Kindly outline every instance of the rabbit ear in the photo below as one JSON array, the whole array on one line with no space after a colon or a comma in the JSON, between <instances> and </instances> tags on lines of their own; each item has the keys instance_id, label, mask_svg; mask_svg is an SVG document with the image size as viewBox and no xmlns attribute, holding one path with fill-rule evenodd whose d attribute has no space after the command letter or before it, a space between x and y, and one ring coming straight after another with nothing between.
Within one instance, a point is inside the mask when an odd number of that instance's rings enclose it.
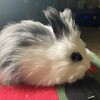
<instances>
[{"instance_id":1,"label":"rabbit ear","mask_svg":"<svg viewBox=\"0 0 100 100\"><path fill-rule=\"evenodd\" d=\"M61 18L60 17L60 13L55 9L51 7L48 7L46 11L44 11L44 13L52 27L56 37L59 38L60 38L64 35L63 34L62 30L66 28L66 27Z\"/></svg>"},{"instance_id":2,"label":"rabbit ear","mask_svg":"<svg viewBox=\"0 0 100 100\"><path fill-rule=\"evenodd\" d=\"M67 8L61 13L60 14L61 18L65 21L63 22L68 25L69 29L70 32L71 30L75 32L72 34L78 34L78 32L80 36L80 34L79 29L75 22L74 17L74 15L73 15L71 10ZM69 35L70 35L70 34L69 33Z\"/></svg>"}]
</instances>

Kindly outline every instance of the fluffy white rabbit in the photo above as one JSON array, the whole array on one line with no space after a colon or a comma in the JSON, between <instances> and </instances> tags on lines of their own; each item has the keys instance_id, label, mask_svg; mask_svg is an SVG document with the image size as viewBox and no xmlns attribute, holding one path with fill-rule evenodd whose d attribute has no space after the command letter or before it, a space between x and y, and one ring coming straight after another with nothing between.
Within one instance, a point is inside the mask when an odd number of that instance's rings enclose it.
<instances>
[{"instance_id":1,"label":"fluffy white rabbit","mask_svg":"<svg viewBox=\"0 0 100 100\"><path fill-rule=\"evenodd\" d=\"M76 25L75 26L75 22L72 18L72 14L70 9L66 9L62 12L58 12L55 8L49 7L44 12L44 13L50 24L51 25L45 25L39 22L29 20L23 21L19 23L11 24L7 25L0 33L0 78L3 83L8 84L18 84L24 82L25 84L34 85L41 86L39 85L45 86L49 86L57 84L67 83L71 83L76 81L84 76L86 71L90 68L90 60L91 62L90 56L87 49L84 47L86 46L84 42L80 39L80 33Z\"/></svg>"}]
</instances>

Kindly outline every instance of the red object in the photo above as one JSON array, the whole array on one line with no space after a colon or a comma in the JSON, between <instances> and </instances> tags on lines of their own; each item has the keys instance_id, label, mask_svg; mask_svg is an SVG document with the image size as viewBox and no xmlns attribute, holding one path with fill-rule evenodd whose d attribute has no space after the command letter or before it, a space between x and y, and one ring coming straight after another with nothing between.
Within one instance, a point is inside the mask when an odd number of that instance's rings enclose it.
<instances>
[{"instance_id":1,"label":"red object","mask_svg":"<svg viewBox=\"0 0 100 100\"><path fill-rule=\"evenodd\" d=\"M92 64L91 67L87 72L88 74L88 72L92 73L96 73L100 71L99 70L96 66Z\"/></svg>"},{"instance_id":2,"label":"red object","mask_svg":"<svg viewBox=\"0 0 100 100\"><path fill-rule=\"evenodd\" d=\"M17 86L19 85L15 86L4 86L0 88L0 100L58 100L58 97L55 87L36 87L38 88L35 87L23 85Z\"/></svg>"}]
</instances>

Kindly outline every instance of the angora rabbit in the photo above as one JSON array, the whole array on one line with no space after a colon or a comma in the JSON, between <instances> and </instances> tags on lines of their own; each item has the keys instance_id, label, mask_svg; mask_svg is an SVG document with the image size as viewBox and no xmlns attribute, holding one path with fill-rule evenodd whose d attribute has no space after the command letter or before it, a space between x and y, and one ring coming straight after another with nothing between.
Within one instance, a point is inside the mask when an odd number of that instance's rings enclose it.
<instances>
[{"instance_id":1,"label":"angora rabbit","mask_svg":"<svg viewBox=\"0 0 100 100\"><path fill-rule=\"evenodd\" d=\"M71 83L76 81L84 76L86 71L90 68L90 58L89 51L85 48L85 44L80 38L80 33L78 29L75 24L75 22L72 18L72 14L70 10L66 9L62 12L58 12L55 8L49 7L44 12L44 13L50 24L51 25L45 25L39 22L37 22L29 20L23 21L19 23L11 24L7 25L1 32L0 37L0 78L1 82L9 85L10 84L16 84L23 83L31 85L44 86L49 86L57 84L67 83Z\"/></svg>"}]
</instances>

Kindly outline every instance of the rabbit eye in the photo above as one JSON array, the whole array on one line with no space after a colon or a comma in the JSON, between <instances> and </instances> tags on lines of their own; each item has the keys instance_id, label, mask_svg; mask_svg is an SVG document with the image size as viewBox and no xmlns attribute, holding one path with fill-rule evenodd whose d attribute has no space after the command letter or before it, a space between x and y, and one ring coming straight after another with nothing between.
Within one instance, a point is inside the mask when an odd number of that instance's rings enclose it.
<instances>
[{"instance_id":1,"label":"rabbit eye","mask_svg":"<svg viewBox=\"0 0 100 100\"><path fill-rule=\"evenodd\" d=\"M71 56L72 61L77 62L83 60L83 59L82 55L78 52L73 52Z\"/></svg>"}]
</instances>

